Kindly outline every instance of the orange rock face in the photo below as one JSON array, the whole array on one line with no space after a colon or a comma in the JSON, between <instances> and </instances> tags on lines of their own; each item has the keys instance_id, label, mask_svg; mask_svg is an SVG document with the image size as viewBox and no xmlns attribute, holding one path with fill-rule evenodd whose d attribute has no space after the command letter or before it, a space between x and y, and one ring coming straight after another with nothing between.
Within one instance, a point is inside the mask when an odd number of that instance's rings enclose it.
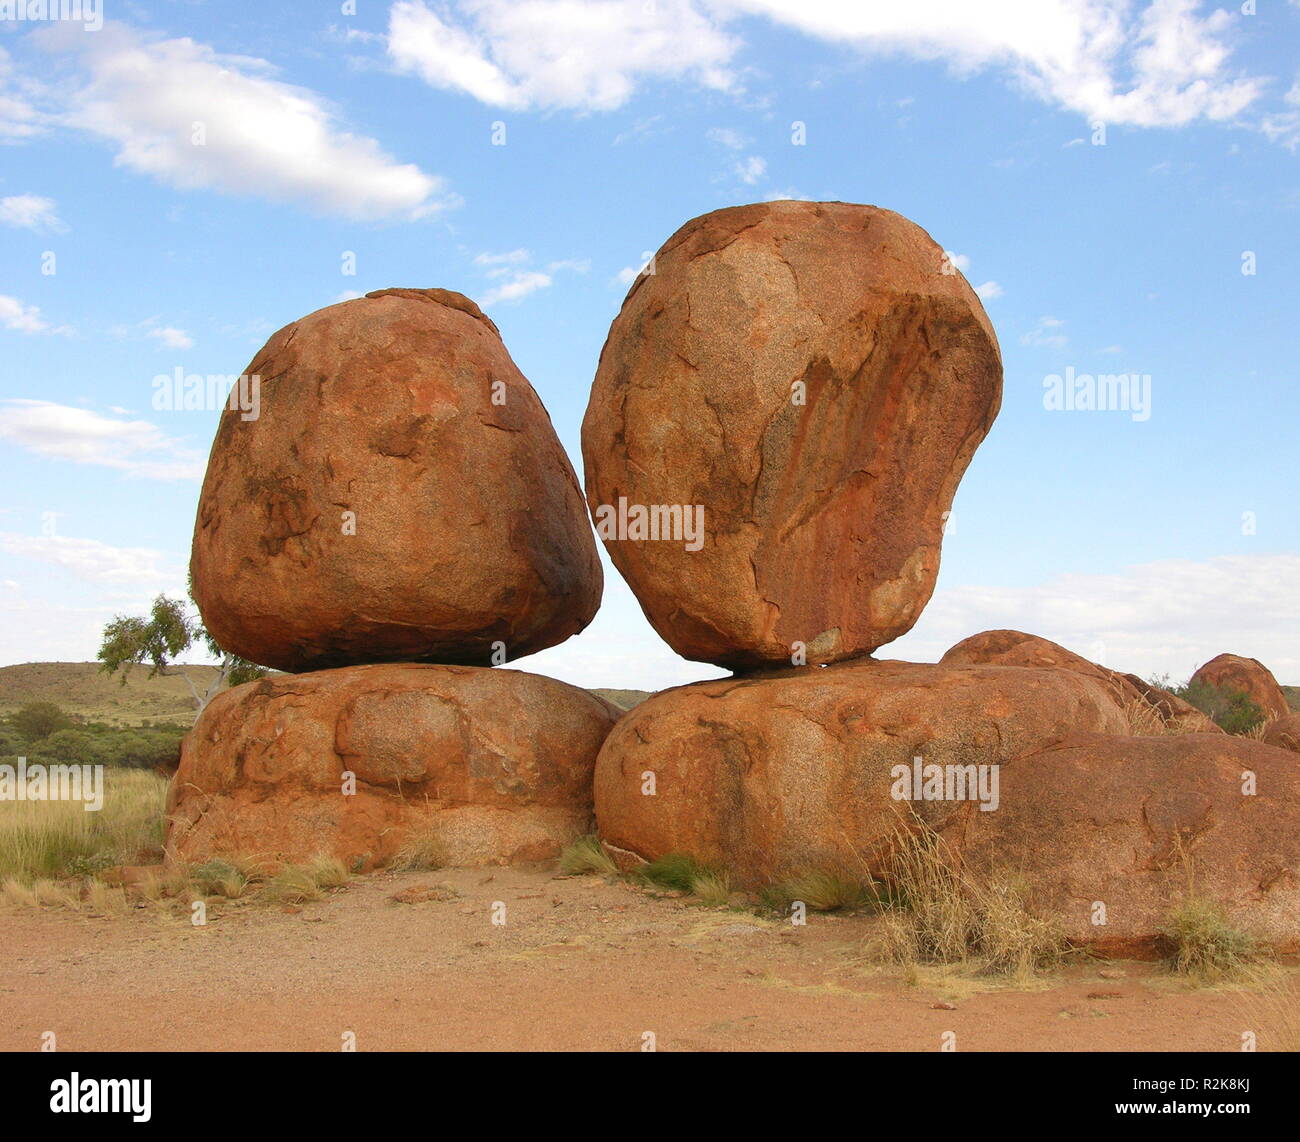
<instances>
[{"instance_id":1,"label":"orange rock face","mask_svg":"<svg viewBox=\"0 0 1300 1142\"><path fill-rule=\"evenodd\" d=\"M672 236L633 285L604 345L582 431L588 502L611 557L657 631L681 656L737 669L792 662L827 663L869 652L910 630L933 591L945 521L957 484L999 409L1002 373L996 337L976 295L922 229L895 213L869 206L785 201L725 209L694 219ZM657 540L637 525L637 511L662 513ZM673 507L703 528L667 527Z\"/></svg>"},{"instance_id":2,"label":"orange rock face","mask_svg":"<svg viewBox=\"0 0 1300 1142\"><path fill-rule=\"evenodd\" d=\"M595 768L595 802L601 839L648 860L676 851L728 868L738 884L759 885L804 869L855 874L871 867L899 824L915 814L938 829L971 803L897 798L895 766L912 767L918 755L926 765L1008 765L1079 732L1126 734L1129 725L1104 683L1065 669L988 666L940 666L864 660L832 666L697 683L658 693L626 714L603 745Z\"/></svg>"},{"instance_id":3,"label":"orange rock face","mask_svg":"<svg viewBox=\"0 0 1300 1142\"><path fill-rule=\"evenodd\" d=\"M1300 753L1300 713L1291 713L1269 724L1262 739L1265 743L1277 747Z\"/></svg>"},{"instance_id":4,"label":"orange rock face","mask_svg":"<svg viewBox=\"0 0 1300 1142\"><path fill-rule=\"evenodd\" d=\"M1208 716L1177 696L1134 675L1113 671L1092 662L1049 640L1022 632L1004 629L978 633L954 645L940 660L943 665L973 664L1058 667L1072 670L1104 683L1116 701L1134 718L1144 721L1146 725L1133 727L1135 732L1153 729L1171 732L1224 732ZM1145 718L1140 715L1143 709L1150 712Z\"/></svg>"},{"instance_id":5,"label":"orange rock face","mask_svg":"<svg viewBox=\"0 0 1300 1142\"><path fill-rule=\"evenodd\" d=\"M221 693L209 704L184 742L180 767L169 789L167 852L172 859L199 861L222 855L251 856L273 861L301 862L321 853L337 856L356 869L385 863L410 840L428 840L448 864L464 865L549 859L591 827L591 775L597 751L621 711L589 692L540 676L506 669L399 664L364 666L290 676L274 676ZM354 774L354 793L345 793L347 773Z\"/></svg>"},{"instance_id":6,"label":"orange rock face","mask_svg":"<svg viewBox=\"0 0 1300 1142\"><path fill-rule=\"evenodd\" d=\"M975 870L997 867L1013 870L1028 888L1035 904L1056 919L1069 937L1121 955L1157 945L1173 911L1191 895L1220 907L1229 922L1281 950L1300 949L1300 769L1293 754L1252 740L1221 734L1190 734L1178 736L1100 737L1074 740L1007 767L1001 785L1001 806L996 812L967 814L963 838L952 838ZM1255 774L1255 793L1245 795L1242 775ZM1105 925L1093 923L1097 902L1104 906Z\"/></svg>"},{"instance_id":7,"label":"orange rock face","mask_svg":"<svg viewBox=\"0 0 1300 1142\"><path fill-rule=\"evenodd\" d=\"M509 660L557 644L587 626L599 604L603 579L579 484L540 401L505 349L492 322L468 299L445 290L384 290L317 311L274 334L247 369L260 378L260 415L248 420L238 408L223 411L200 498L192 552L193 593L208 629L224 648L263 665L296 672L381 660L489 664L499 642Z\"/></svg>"},{"instance_id":8,"label":"orange rock face","mask_svg":"<svg viewBox=\"0 0 1300 1142\"><path fill-rule=\"evenodd\" d=\"M1282 718L1291 712L1284 693L1271 672L1257 660L1224 653L1209 661L1197 670L1190 681L1206 683L1226 692L1242 692L1261 709L1267 719Z\"/></svg>"}]
</instances>

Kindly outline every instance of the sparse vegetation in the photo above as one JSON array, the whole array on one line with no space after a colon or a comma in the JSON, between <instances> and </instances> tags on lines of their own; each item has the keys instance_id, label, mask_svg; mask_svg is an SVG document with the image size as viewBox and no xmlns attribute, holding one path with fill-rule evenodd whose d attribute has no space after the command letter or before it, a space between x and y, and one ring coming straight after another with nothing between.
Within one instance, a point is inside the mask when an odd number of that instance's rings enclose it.
<instances>
[{"instance_id":1,"label":"sparse vegetation","mask_svg":"<svg viewBox=\"0 0 1300 1142\"><path fill-rule=\"evenodd\" d=\"M112 865L150 864L162 860L163 814L167 782L154 773L124 770L107 775L102 809L88 813L80 801L0 801L0 879L13 879L30 886L35 880L91 876Z\"/></svg>"},{"instance_id":2,"label":"sparse vegetation","mask_svg":"<svg viewBox=\"0 0 1300 1142\"><path fill-rule=\"evenodd\" d=\"M101 646L97 656L105 674L119 674L123 684L134 666L148 664L150 676L169 675L182 677L191 692L196 716L225 685L234 686L265 676L266 669L224 650L206 630L196 610L190 610L185 602L159 594L153 602L149 617L118 615L104 629ZM216 672L201 680L177 659L195 645L204 648L219 661Z\"/></svg>"},{"instance_id":3,"label":"sparse vegetation","mask_svg":"<svg viewBox=\"0 0 1300 1142\"><path fill-rule=\"evenodd\" d=\"M1256 942L1250 935L1232 926L1214 903L1190 894L1171 914L1164 933L1171 946L1170 965L1173 970L1203 983L1214 983L1236 974L1257 958Z\"/></svg>"},{"instance_id":4,"label":"sparse vegetation","mask_svg":"<svg viewBox=\"0 0 1300 1142\"><path fill-rule=\"evenodd\" d=\"M969 964L984 974L1026 976L1059 963L1068 950L1067 941L1052 922L1034 911L1023 883L1008 873L996 872L984 877L974 876L932 831L922 827L900 834L890 857L887 880L897 906L884 916L880 932L867 948L869 956L910 967L920 964Z\"/></svg>"},{"instance_id":5,"label":"sparse vegetation","mask_svg":"<svg viewBox=\"0 0 1300 1142\"><path fill-rule=\"evenodd\" d=\"M696 881L713 871L686 853L669 853L645 865L635 875L644 882L665 889L689 894L693 892Z\"/></svg>"},{"instance_id":6,"label":"sparse vegetation","mask_svg":"<svg viewBox=\"0 0 1300 1142\"><path fill-rule=\"evenodd\" d=\"M601 845L598 837L593 834L581 837L565 849L559 858L559 871L565 875L575 875L592 874L609 875L618 873L618 865Z\"/></svg>"},{"instance_id":7,"label":"sparse vegetation","mask_svg":"<svg viewBox=\"0 0 1300 1142\"><path fill-rule=\"evenodd\" d=\"M443 846L435 831L431 829L409 835L402 846L389 863L388 867L395 871L433 871L444 867L447 863Z\"/></svg>"},{"instance_id":8,"label":"sparse vegetation","mask_svg":"<svg viewBox=\"0 0 1300 1142\"><path fill-rule=\"evenodd\" d=\"M1227 733L1250 736L1254 731L1262 727L1265 721L1264 711L1243 692L1216 687L1203 681L1174 684L1166 677L1150 679L1152 684L1165 689L1203 712Z\"/></svg>"},{"instance_id":9,"label":"sparse vegetation","mask_svg":"<svg viewBox=\"0 0 1300 1142\"><path fill-rule=\"evenodd\" d=\"M1300 1052L1300 981L1294 973L1278 974L1276 969L1267 974L1256 967L1242 970L1248 978L1241 994L1243 1017L1242 1028L1255 1034L1257 1051Z\"/></svg>"},{"instance_id":10,"label":"sparse vegetation","mask_svg":"<svg viewBox=\"0 0 1300 1142\"><path fill-rule=\"evenodd\" d=\"M187 731L187 726L175 724L123 726L77 719L52 702L37 701L26 704L0 722L0 760L13 764L21 756L32 764L58 764L99 765L146 769L170 766L178 756L181 740Z\"/></svg>"},{"instance_id":11,"label":"sparse vegetation","mask_svg":"<svg viewBox=\"0 0 1300 1142\"><path fill-rule=\"evenodd\" d=\"M824 912L868 908L876 909L885 906L886 900L882 887L874 882L866 883L833 871L811 870L797 874L765 888L761 895L765 905L775 911L787 914L793 904L800 901L810 910Z\"/></svg>"},{"instance_id":12,"label":"sparse vegetation","mask_svg":"<svg viewBox=\"0 0 1300 1142\"><path fill-rule=\"evenodd\" d=\"M706 870L692 881L691 894L705 907L724 907L729 904L732 893L730 876L726 871Z\"/></svg>"}]
</instances>

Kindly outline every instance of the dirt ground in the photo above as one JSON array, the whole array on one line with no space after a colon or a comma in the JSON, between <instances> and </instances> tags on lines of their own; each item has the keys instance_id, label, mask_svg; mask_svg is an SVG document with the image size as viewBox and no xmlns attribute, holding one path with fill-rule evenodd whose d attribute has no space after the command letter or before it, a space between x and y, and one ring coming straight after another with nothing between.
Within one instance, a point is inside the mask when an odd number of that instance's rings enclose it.
<instances>
[{"instance_id":1,"label":"dirt ground","mask_svg":"<svg viewBox=\"0 0 1300 1142\"><path fill-rule=\"evenodd\" d=\"M52 911L10 910L0 914L0 1050L36 1050L43 1032L55 1031L59 1050L339 1050L346 1032L355 1033L357 1050L640 1050L649 1031L658 1050L939 1050L944 1032L955 1032L957 1050L1238 1050L1252 1019L1240 993L1228 988L1193 988L1151 963L1081 961L1025 988L926 969L910 982L903 971L864 963L860 949L875 920L810 913L806 927L654 896L620 882L512 868L371 875L294 912L263 904L231 909L199 927L146 910L104 918ZM505 904L504 924L492 923L497 904Z\"/></svg>"}]
</instances>

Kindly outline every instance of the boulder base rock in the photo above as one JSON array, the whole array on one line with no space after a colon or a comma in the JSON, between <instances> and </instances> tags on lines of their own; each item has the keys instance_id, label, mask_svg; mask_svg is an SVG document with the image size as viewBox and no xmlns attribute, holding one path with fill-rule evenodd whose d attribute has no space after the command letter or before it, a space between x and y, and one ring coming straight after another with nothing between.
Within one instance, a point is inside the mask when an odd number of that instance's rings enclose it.
<instances>
[{"instance_id":1,"label":"boulder base rock","mask_svg":"<svg viewBox=\"0 0 1300 1142\"><path fill-rule=\"evenodd\" d=\"M942 666L866 661L697 683L656 694L625 715L601 748L594 779L599 836L609 845L649 860L677 851L728 869L739 884L761 885L798 871L817 870L855 874L872 868L899 823L918 817L939 829L962 803L897 800L895 766L911 766L918 755L928 765L1008 764L1079 732L1125 734L1128 723L1103 682L1066 669L987 666Z\"/></svg>"},{"instance_id":2,"label":"boulder base rock","mask_svg":"<svg viewBox=\"0 0 1300 1142\"><path fill-rule=\"evenodd\" d=\"M186 862L233 854L293 863L326 852L359 869L385 863L409 841L428 840L449 866L548 859L592 827L591 779L597 750L621 711L593 694L548 678L506 669L399 664L375 665L264 679L221 692L207 707L183 743L181 764L169 790L168 857ZM355 795L343 794L347 772L355 774Z\"/></svg>"},{"instance_id":3,"label":"boulder base rock","mask_svg":"<svg viewBox=\"0 0 1300 1142\"><path fill-rule=\"evenodd\" d=\"M971 812L948 835L975 873L997 868L1012 873L1027 887L1034 903L1058 921L1067 937L1119 955L1159 948L1172 912L1191 896L1219 907L1229 922L1281 951L1300 949L1300 769L1293 754L1258 742L1220 733L1158 737L1093 737L1073 740L1008 766L1002 775L1000 808L994 813ZM1255 774L1255 794L1243 794L1244 773ZM1104 905L1106 925L1093 924L1095 902Z\"/></svg>"},{"instance_id":4,"label":"boulder base rock","mask_svg":"<svg viewBox=\"0 0 1300 1142\"><path fill-rule=\"evenodd\" d=\"M1242 692L1262 710L1266 719L1282 718L1291 712L1284 693L1271 672L1258 660L1225 653L1218 656L1200 667L1192 677L1192 683L1203 682L1225 692Z\"/></svg>"},{"instance_id":5,"label":"boulder base rock","mask_svg":"<svg viewBox=\"0 0 1300 1142\"><path fill-rule=\"evenodd\" d=\"M193 593L208 629L224 648L268 667L301 671L378 661L426 661L489 664L498 641L511 659L557 644L586 626L598 607L603 580L580 486L539 399L511 359L491 321L468 299L447 290L384 290L317 311L275 333L247 369L260 378L260 415L246 421L239 409L224 410L201 493L192 551Z\"/></svg>"},{"instance_id":6,"label":"boulder base rock","mask_svg":"<svg viewBox=\"0 0 1300 1142\"><path fill-rule=\"evenodd\" d=\"M808 663L828 663L867 653L910 630L933 592L946 516L959 481L999 409L1003 373L996 338L977 296L923 229L894 212L864 205L781 201L719 210L689 222L668 240L631 288L602 351L582 432L588 501L610 555L658 633L682 656L739 670L794 661L800 643ZM672 510L704 511L700 534L673 527Z\"/></svg>"}]
</instances>

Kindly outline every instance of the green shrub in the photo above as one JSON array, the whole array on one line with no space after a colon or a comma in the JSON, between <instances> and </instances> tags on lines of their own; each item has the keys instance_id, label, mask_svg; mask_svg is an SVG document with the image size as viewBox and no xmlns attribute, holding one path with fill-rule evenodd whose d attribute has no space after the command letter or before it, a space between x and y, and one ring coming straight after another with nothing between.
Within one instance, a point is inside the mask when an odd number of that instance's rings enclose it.
<instances>
[{"instance_id":1,"label":"green shrub","mask_svg":"<svg viewBox=\"0 0 1300 1142\"><path fill-rule=\"evenodd\" d=\"M1167 678L1162 685L1176 696L1186 701L1208 716L1227 733L1242 735L1248 734L1264 722L1265 712L1242 691L1223 689L1202 681L1185 683L1180 685L1169 685Z\"/></svg>"}]
</instances>

